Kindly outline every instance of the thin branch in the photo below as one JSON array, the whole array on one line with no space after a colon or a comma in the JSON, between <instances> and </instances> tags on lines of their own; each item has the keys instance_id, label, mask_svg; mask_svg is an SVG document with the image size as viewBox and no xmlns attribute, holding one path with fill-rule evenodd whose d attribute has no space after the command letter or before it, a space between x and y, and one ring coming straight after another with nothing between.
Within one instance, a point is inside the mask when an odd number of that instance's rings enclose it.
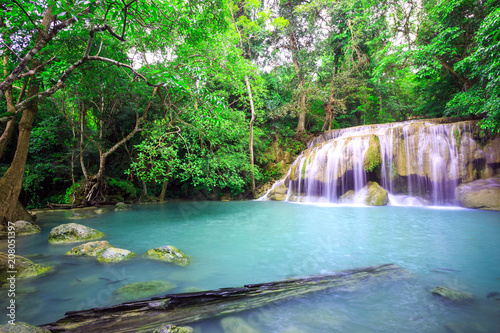
<instances>
[{"instance_id":1,"label":"thin branch","mask_svg":"<svg viewBox=\"0 0 500 333\"><path fill-rule=\"evenodd\" d=\"M28 18L30 21L41 35L45 37L46 33L38 28L37 24L34 22L30 16L25 10L16 0L12 0L24 13Z\"/></svg>"},{"instance_id":2,"label":"thin branch","mask_svg":"<svg viewBox=\"0 0 500 333\"><path fill-rule=\"evenodd\" d=\"M19 78L22 78L33 75L37 73L45 66L49 63L53 61L56 57L57 56L53 56L53 57L44 63L31 70L20 75Z\"/></svg>"}]
</instances>

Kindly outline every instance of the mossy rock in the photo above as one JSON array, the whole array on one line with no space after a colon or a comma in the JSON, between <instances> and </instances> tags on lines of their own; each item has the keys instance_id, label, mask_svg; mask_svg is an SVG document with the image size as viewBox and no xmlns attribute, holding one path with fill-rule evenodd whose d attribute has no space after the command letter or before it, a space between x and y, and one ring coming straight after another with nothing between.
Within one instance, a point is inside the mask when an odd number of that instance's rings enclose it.
<instances>
[{"instance_id":1,"label":"mossy rock","mask_svg":"<svg viewBox=\"0 0 500 333\"><path fill-rule=\"evenodd\" d=\"M70 219L76 219L74 220L86 219L87 217L88 216L78 213L73 213L72 215L67 218Z\"/></svg>"},{"instance_id":2,"label":"mossy rock","mask_svg":"<svg viewBox=\"0 0 500 333\"><path fill-rule=\"evenodd\" d=\"M9 261L9 257L7 253L0 252L0 281L5 282L10 275L7 271L17 271L16 278L19 279L35 277L53 270L53 267L49 266L45 266L35 263L28 259L21 256L15 255L15 259L14 268L9 266L13 263Z\"/></svg>"},{"instance_id":3,"label":"mossy rock","mask_svg":"<svg viewBox=\"0 0 500 333\"><path fill-rule=\"evenodd\" d=\"M165 293L177 286L175 284L167 281L159 280L152 280L154 281L138 282L132 283L124 285L114 291L113 294L119 301L126 301L135 300L146 299L159 294Z\"/></svg>"},{"instance_id":4,"label":"mossy rock","mask_svg":"<svg viewBox=\"0 0 500 333\"><path fill-rule=\"evenodd\" d=\"M435 288L430 292L441 297L449 300L454 303L464 303L472 301L474 299L474 295L471 293L459 290L449 288L441 286L439 286Z\"/></svg>"},{"instance_id":5,"label":"mossy rock","mask_svg":"<svg viewBox=\"0 0 500 333\"><path fill-rule=\"evenodd\" d=\"M14 223L14 227L16 231L16 236L19 236L32 234L41 232L41 228L37 225L27 221L21 220Z\"/></svg>"},{"instance_id":6,"label":"mossy rock","mask_svg":"<svg viewBox=\"0 0 500 333\"><path fill-rule=\"evenodd\" d=\"M112 247L108 247L108 248L101 252L97 257L97 261L104 263L109 262L118 262L137 256L129 250L117 248Z\"/></svg>"},{"instance_id":7,"label":"mossy rock","mask_svg":"<svg viewBox=\"0 0 500 333\"><path fill-rule=\"evenodd\" d=\"M146 252L146 255L152 258L164 261L175 264L181 266L185 266L190 264L188 257L180 250L173 246L169 245L170 246L165 246L151 249Z\"/></svg>"},{"instance_id":8,"label":"mossy rock","mask_svg":"<svg viewBox=\"0 0 500 333\"><path fill-rule=\"evenodd\" d=\"M164 324L161 326L152 333L190 333L194 332L193 328L189 327L190 326L182 327L178 327L172 324Z\"/></svg>"},{"instance_id":9,"label":"mossy rock","mask_svg":"<svg viewBox=\"0 0 500 333\"><path fill-rule=\"evenodd\" d=\"M15 325L9 324L5 324L0 326L0 332L11 333L50 333L50 331L46 329L24 322L17 322L16 320Z\"/></svg>"},{"instance_id":10,"label":"mossy rock","mask_svg":"<svg viewBox=\"0 0 500 333\"><path fill-rule=\"evenodd\" d=\"M132 206L123 202L118 202L115 206L115 211L124 211L132 209Z\"/></svg>"},{"instance_id":11,"label":"mossy rock","mask_svg":"<svg viewBox=\"0 0 500 333\"><path fill-rule=\"evenodd\" d=\"M369 147L366 151L363 157L363 165L365 171L370 172L380 165L382 161L381 158L380 143L379 138L375 135L371 135L369 142Z\"/></svg>"},{"instance_id":12,"label":"mossy rock","mask_svg":"<svg viewBox=\"0 0 500 333\"><path fill-rule=\"evenodd\" d=\"M350 190L346 192L341 196L339 198L339 202L342 203L349 203L353 202L355 193L354 190Z\"/></svg>"},{"instance_id":13,"label":"mossy rock","mask_svg":"<svg viewBox=\"0 0 500 333\"><path fill-rule=\"evenodd\" d=\"M365 203L366 205L375 206L380 206L387 205L389 201L388 194L388 192L377 183L375 182L368 182L367 189L367 194L365 199Z\"/></svg>"},{"instance_id":14,"label":"mossy rock","mask_svg":"<svg viewBox=\"0 0 500 333\"><path fill-rule=\"evenodd\" d=\"M96 257L99 255L108 248L113 247L106 241L93 241L95 242L90 242L74 247L67 252L66 251L65 255L72 256L91 256Z\"/></svg>"},{"instance_id":15,"label":"mossy rock","mask_svg":"<svg viewBox=\"0 0 500 333\"><path fill-rule=\"evenodd\" d=\"M48 241L53 244L58 243L66 243L86 241L91 240L98 239L104 237L104 234L96 230L80 224L72 223L63 224L53 228L50 233Z\"/></svg>"}]
</instances>

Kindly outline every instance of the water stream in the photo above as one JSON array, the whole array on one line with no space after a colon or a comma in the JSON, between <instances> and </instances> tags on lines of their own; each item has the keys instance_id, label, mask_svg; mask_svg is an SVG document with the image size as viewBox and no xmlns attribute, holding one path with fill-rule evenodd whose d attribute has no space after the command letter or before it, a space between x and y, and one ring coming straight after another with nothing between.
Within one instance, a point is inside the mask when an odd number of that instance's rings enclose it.
<instances>
[{"instance_id":1,"label":"water stream","mask_svg":"<svg viewBox=\"0 0 500 333\"><path fill-rule=\"evenodd\" d=\"M500 332L500 300L485 297L489 292L500 291L500 213L445 207L399 207L395 206L373 207L324 204L311 205L270 201L214 202L198 201L136 206L131 211L115 212L110 210L99 216L91 209L84 211L88 218L76 222L101 230L112 245L130 250L140 256L125 262L113 264L101 264L91 258L63 256L74 245L50 245L46 240L51 227L70 222L71 211L39 213L40 234L18 238L17 252L39 263L55 265L55 273L18 282L17 319L37 324L48 323L62 318L67 311L106 306L118 303L112 292L126 283L154 280L167 280L176 284L173 293L189 290L202 290L279 280L287 277L309 275L356 267L395 262L415 275L409 279L363 284L352 290L326 291L271 305L240 314L257 332L447 332L447 327L462 327L465 331ZM147 249L164 245L174 245L191 256L191 266L181 267L142 257ZM428 292L439 284L475 293L475 302L463 305L449 304ZM219 317L193 325L197 332L223 332ZM6 297L1 297L0 305L4 309Z\"/></svg>"}]
</instances>

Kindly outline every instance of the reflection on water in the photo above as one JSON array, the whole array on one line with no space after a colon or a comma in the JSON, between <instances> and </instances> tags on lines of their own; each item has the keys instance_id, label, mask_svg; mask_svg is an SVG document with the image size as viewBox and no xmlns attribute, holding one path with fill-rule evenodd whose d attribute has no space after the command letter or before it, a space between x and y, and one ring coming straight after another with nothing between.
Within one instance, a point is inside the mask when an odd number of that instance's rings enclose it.
<instances>
[{"instance_id":1,"label":"reflection on water","mask_svg":"<svg viewBox=\"0 0 500 333\"><path fill-rule=\"evenodd\" d=\"M75 221L66 219L72 214L68 211L39 214L42 233L18 238L17 252L38 263L57 266L54 273L31 280L17 281L17 320L40 324L58 320L68 311L113 305L118 302L113 292L127 283L155 280L168 280L177 286L171 293L238 286L382 263L396 263L415 274L411 280L396 280L375 284L366 283L360 288L338 292L326 291L267 306L263 308L242 313L240 317L245 323L258 332L445 332L447 328L460 327L464 331L498 332L500 325L500 301L486 295L500 289L500 214L496 212L387 206L383 207L317 206L276 202L188 202L134 207L133 211L121 212L108 211L98 216L91 210L86 211L87 219L76 221L105 233L105 239L113 246L129 250L140 255L128 261L115 264L101 264L92 258L63 256L73 245L49 245L47 239L50 229L56 225ZM143 255L148 249L172 244L191 256L191 265L182 267L147 259ZM472 304L460 305L449 304L430 294L429 290L441 285L472 292L477 296ZM204 332L223 332L220 317L192 325ZM3 296L0 306L7 305Z\"/></svg>"}]
</instances>

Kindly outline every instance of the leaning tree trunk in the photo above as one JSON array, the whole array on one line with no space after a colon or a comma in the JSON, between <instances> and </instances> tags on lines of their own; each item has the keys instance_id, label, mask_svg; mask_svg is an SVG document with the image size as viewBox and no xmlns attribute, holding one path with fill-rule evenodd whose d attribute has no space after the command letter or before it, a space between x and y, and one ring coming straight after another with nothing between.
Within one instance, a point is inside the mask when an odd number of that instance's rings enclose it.
<instances>
[{"instance_id":1,"label":"leaning tree trunk","mask_svg":"<svg viewBox=\"0 0 500 333\"><path fill-rule=\"evenodd\" d=\"M8 221L15 221L27 218L32 222L31 216L22 213L24 209L20 210L19 196L22 187L22 183L29 147L30 136L34 119L38 109L37 100L31 102L29 107L23 111L23 114L19 124L19 133L16 151L15 155L11 164L7 171L0 180L0 215L3 225ZM34 84L28 89L28 99L38 93L38 85Z\"/></svg>"}]
</instances>

